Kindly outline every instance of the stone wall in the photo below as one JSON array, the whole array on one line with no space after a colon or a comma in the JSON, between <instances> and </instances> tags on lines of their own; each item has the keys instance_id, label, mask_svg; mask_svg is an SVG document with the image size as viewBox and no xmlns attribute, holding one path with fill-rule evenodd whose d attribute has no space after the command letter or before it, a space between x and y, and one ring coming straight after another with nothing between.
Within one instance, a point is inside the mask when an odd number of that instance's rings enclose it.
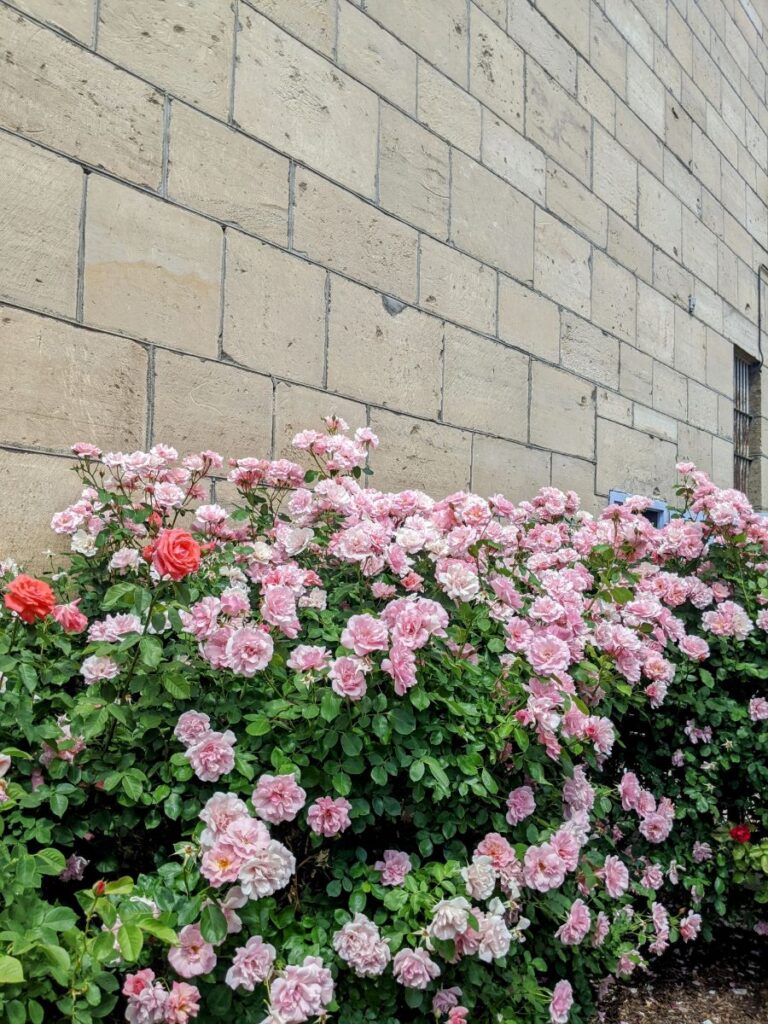
<instances>
[{"instance_id":1,"label":"stone wall","mask_svg":"<svg viewBox=\"0 0 768 1024\"><path fill-rule=\"evenodd\" d=\"M74 493L66 451L79 438L126 450L164 440L186 450L215 444L227 454L284 454L292 432L331 410L374 428L385 442L373 461L379 486L419 485L435 493L466 486L521 498L546 483L576 488L596 508L613 487L670 495L677 457L690 457L724 484L732 481L733 348L757 355L757 270L768 242L767 0L192 0L0 0L0 352L0 532L3 550L34 554L50 543L42 519ZM762 461L756 459L754 479L758 500Z\"/></svg>"}]
</instances>

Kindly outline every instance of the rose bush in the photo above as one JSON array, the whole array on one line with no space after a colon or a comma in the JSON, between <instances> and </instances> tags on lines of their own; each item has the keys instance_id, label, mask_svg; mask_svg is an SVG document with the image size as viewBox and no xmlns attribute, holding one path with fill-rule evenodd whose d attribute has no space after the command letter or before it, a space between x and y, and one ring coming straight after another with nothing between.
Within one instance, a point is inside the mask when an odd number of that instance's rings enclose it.
<instances>
[{"instance_id":1,"label":"rose bush","mask_svg":"<svg viewBox=\"0 0 768 1024\"><path fill-rule=\"evenodd\" d=\"M331 418L326 433L304 431L293 442L310 469L286 460L223 459L210 450L182 458L165 445L127 455L76 445L82 497L53 518L53 530L70 538L70 563L41 581L3 564L0 862L8 881L0 898L0 1014L11 1022L127 1020L135 1024L223 1019L288 1024L333 1015L343 1024L425 1021L586 1022L598 982L627 975L675 939L694 940L708 905L753 913L732 891L763 869L750 858L766 834L760 771L745 760L746 743L765 751L765 682L760 673L762 576L768 533L740 496L695 477L686 491L690 515L657 532L643 515L644 498L606 509L597 519L580 511L577 495L547 488L524 504L460 493L436 502L416 490L387 494L362 485L375 436ZM722 763L700 821L693 814L707 771L697 759L726 718L742 746ZM210 482L225 475L241 495L234 508L218 505ZM748 694L735 687L746 636L754 646ZM735 572L752 596L736 606ZM729 833L746 826L749 843Z\"/></svg>"}]
</instances>

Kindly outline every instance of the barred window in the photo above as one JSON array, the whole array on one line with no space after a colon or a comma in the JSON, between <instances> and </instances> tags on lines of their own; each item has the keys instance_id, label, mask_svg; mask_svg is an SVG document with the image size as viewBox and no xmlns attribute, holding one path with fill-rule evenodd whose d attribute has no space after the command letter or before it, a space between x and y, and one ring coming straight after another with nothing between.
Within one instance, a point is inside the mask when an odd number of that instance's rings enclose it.
<instances>
[{"instance_id":1,"label":"barred window","mask_svg":"<svg viewBox=\"0 0 768 1024\"><path fill-rule=\"evenodd\" d=\"M750 472L752 461L752 423L755 413L752 407L751 398L752 382L756 363L748 357L736 351L734 357L734 486L745 493L749 492Z\"/></svg>"}]
</instances>

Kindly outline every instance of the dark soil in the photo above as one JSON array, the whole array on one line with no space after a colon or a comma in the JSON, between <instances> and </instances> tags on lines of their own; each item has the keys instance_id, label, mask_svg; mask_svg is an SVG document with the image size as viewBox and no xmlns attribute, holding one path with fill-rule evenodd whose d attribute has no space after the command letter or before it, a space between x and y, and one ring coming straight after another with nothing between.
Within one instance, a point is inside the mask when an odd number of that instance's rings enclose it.
<instances>
[{"instance_id":1,"label":"dark soil","mask_svg":"<svg viewBox=\"0 0 768 1024\"><path fill-rule=\"evenodd\" d=\"M730 930L721 932L712 943L682 948L677 944L646 973L636 974L624 985L616 986L604 1002L596 1020L600 1024L768 1024L768 941L747 933Z\"/></svg>"}]
</instances>

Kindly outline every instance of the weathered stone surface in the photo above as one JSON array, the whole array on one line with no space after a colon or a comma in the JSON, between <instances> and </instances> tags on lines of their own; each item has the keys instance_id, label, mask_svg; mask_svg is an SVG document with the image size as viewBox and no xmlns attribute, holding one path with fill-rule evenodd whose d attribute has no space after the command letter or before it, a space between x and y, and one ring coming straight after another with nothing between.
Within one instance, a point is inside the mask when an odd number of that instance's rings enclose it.
<instances>
[{"instance_id":1,"label":"weathered stone surface","mask_svg":"<svg viewBox=\"0 0 768 1024\"><path fill-rule=\"evenodd\" d=\"M330 300L328 363L328 389L357 399L430 418L437 418L440 410L442 373L443 323L438 319L408 307L399 308L379 293L334 276L331 281Z\"/></svg>"},{"instance_id":2,"label":"weathered stone surface","mask_svg":"<svg viewBox=\"0 0 768 1024\"><path fill-rule=\"evenodd\" d=\"M324 392L286 383L277 382L274 395L274 445L273 454L275 458L286 457L301 464L308 465L312 462L305 452L299 452L292 448L292 438L300 431L308 428L323 429L322 418L329 415L337 415L347 420L352 430L366 425L366 406Z\"/></svg>"},{"instance_id":3,"label":"weathered stone surface","mask_svg":"<svg viewBox=\"0 0 768 1024\"><path fill-rule=\"evenodd\" d=\"M651 405L653 385L653 360L650 356L629 345L622 344L620 348L620 390L624 396Z\"/></svg>"},{"instance_id":4,"label":"weathered stone surface","mask_svg":"<svg viewBox=\"0 0 768 1024\"><path fill-rule=\"evenodd\" d=\"M455 83L424 61L418 61L418 118L434 132L476 159L480 158L481 132L481 105L476 99L458 87Z\"/></svg>"},{"instance_id":5,"label":"weathered stone surface","mask_svg":"<svg viewBox=\"0 0 768 1024\"><path fill-rule=\"evenodd\" d=\"M522 128L524 108L524 55L522 49L496 24L475 6L470 5L470 92L489 108L511 125Z\"/></svg>"},{"instance_id":6,"label":"weathered stone surface","mask_svg":"<svg viewBox=\"0 0 768 1024\"><path fill-rule=\"evenodd\" d=\"M52 456L0 449L0 476L4 483L0 491L0 522L2 526L0 545L0 558L11 557L30 571L47 569L51 563L45 552L52 550L59 552L67 549L66 539L54 534L49 525L54 513L63 509L77 499L81 489L73 472L73 464L70 460Z\"/></svg>"},{"instance_id":7,"label":"weathered stone surface","mask_svg":"<svg viewBox=\"0 0 768 1024\"><path fill-rule=\"evenodd\" d=\"M0 6L0 33L4 54L0 84L0 126L130 180L156 188L160 181L162 160L163 98L156 89L48 30L41 30L39 26L4 6Z\"/></svg>"},{"instance_id":8,"label":"weathered stone surface","mask_svg":"<svg viewBox=\"0 0 768 1024\"><path fill-rule=\"evenodd\" d=\"M101 0L99 11L98 47L100 53L177 95L221 117L229 114L231 69L234 47L234 17L231 0L175 0L159 3L154 0Z\"/></svg>"},{"instance_id":9,"label":"weathered stone surface","mask_svg":"<svg viewBox=\"0 0 768 1024\"><path fill-rule=\"evenodd\" d=\"M619 342L590 323L574 315L564 311L562 315L561 350L561 360L563 367L573 371L581 376L612 388L619 388Z\"/></svg>"},{"instance_id":10,"label":"weathered stone surface","mask_svg":"<svg viewBox=\"0 0 768 1024\"><path fill-rule=\"evenodd\" d=\"M591 245L559 221L537 209L536 216L534 283L537 289L583 316L589 317L591 305Z\"/></svg>"},{"instance_id":11,"label":"weathered stone surface","mask_svg":"<svg viewBox=\"0 0 768 1024\"><path fill-rule=\"evenodd\" d=\"M564 490L573 490L578 494L581 501L581 508L594 514L604 505L604 500L595 497L595 463L593 462L556 453L552 454L551 485Z\"/></svg>"},{"instance_id":12,"label":"weathered stone surface","mask_svg":"<svg viewBox=\"0 0 768 1024\"><path fill-rule=\"evenodd\" d=\"M668 364L672 364L674 357L675 331L675 306L661 294L639 281L638 286L637 313L637 344L643 351Z\"/></svg>"},{"instance_id":13,"label":"weathered stone surface","mask_svg":"<svg viewBox=\"0 0 768 1024\"><path fill-rule=\"evenodd\" d=\"M608 210L599 194L595 194L552 161L547 161L546 205L549 210L602 249L606 246L607 236Z\"/></svg>"},{"instance_id":14,"label":"weathered stone surface","mask_svg":"<svg viewBox=\"0 0 768 1024\"><path fill-rule=\"evenodd\" d=\"M469 488L470 477L472 434L453 427L372 409L369 423L375 433L386 440L370 459L375 473L373 479L376 487L386 490L412 488L424 491L434 497L442 497L457 490Z\"/></svg>"},{"instance_id":15,"label":"weathered stone surface","mask_svg":"<svg viewBox=\"0 0 768 1024\"><path fill-rule=\"evenodd\" d=\"M94 326L115 330L200 354L216 355L218 350L222 232L215 224L94 174L89 180L86 225L84 284L84 321Z\"/></svg>"},{"instance_id":16,"label":"weathered stone surface","mask_svg":"<svg viewBox=\"0 0 768 1024\"><path fill-rule=\"evenodd\" d=\"M77 296L79 226L84 175L77 166L23 140L0 133L0 165L3 169L4 182L0 197L0 298L48 311L75 316Z\"/></svg>"},{"instance_id":17,"label":"weathered stone surface","mask_svg":"<svg viewBox=\"0 0 768 1024\"><path fill-rule=\"evenodd\" d=\"M452 159L452 207L451 238L459 248L523 281L531 280L533 273L533 229L534 207L528 198L463 155L455 152Z\"/></svg>"},{"instance_id":18,"label":"weathered stone surface","mask_svg":"<svg viewBox=\"0 0 768 1024\"><path fill-rule=\"evenodd\" d=\"M500 119L486 112L483 117L482 152L482 161L486 166L536 202L544 204L546 191L546 159L543 153L523 136Z\"/></svg>"},{"instance_id":19,"label":"weathered stone surface","mask_svg":"<svg viewBox=\"0 0 768 1024\"><path fill-rule=\"evenodd\" d=\"M591 161L591 123L589 115L578 105L574 99L533 63L528 63L526 79L526 134L567 170L586 184L589 180Z\"/></svg>"},{"instance_id":20,"label":"weathered stone surface","mask_svg":"<svg viewBox=\"0 0 768 1024\"><path fill-rule=\"evenodd\" d=\"M597 419L597 474L596 481L597 493L605 495L613 488L640 494L657 495L670 500L674 497L674 486L676 482L675 468L677 449L676 444L652 436L641 430L634 430L609 420ZM626 457L630 451L633 457Z\"/></svg>"},{"instance_id":21,"label":"weathered stone surface","mask_svg":"<svg viewBox=\"0 0 768 1024\"><path fill-rule=\"evenodd\" d=\"M360 80L371 89L410 113L416 112L417 55L350 3L343 0L339 5L338 32L338 63L341 68Z\"/></svg>"},{"instance_id":22,"label":"weathered stone surface","mask_svg":"<svg viewBox=\"0 0 768 1024\"><path fill-rule=\"evenodd\" d=\"M368 15L388 28L395 36L407 42L414 49L451 78L463 85L467 85L468 20L465 0L421 0L417 5L408 0L366 0L365 10Z\"/></svg>"},{"instance_id":23,"label":"weathered stone surface","mask_svg":"<svg viewBox=\"0 0 768 1024\"><path fill-rule=\"evenodd\" d=\"M15 0L15 6L24 12L48 23L90 46L93 37L95 24L95 8L96 0Z\"/></svg>"},{"instance_id":24,"label":"weathered stone surface","mask_svg":"<svg viewBox=\"0 0 768 1024\"><path fill-rule=\"evenodd\" d=\"M509 0L509 34L519 45L524 52L528 54L565 89L574 96L576 92L576 76L578 56L573 48L552 26L547 19L526 0Z\"/></svg>"},{"instance_id":25,"label":"weathered stone surface","mask_svg":"<svg viewBox=\"0 0 768 1024\"><path fill-rule=\"evenodd\" d=\"M375 94L261 16L244 7L241 11L242 29L238 37L238 58L236 68L234 114L236 122L251 134L369 197L375 196L378 120L378 102Z\"/></svg>"},{"instance_id":26,"label":"weathered stone surface","mask_svg":"<svg viewBox=\"0 0 768 1024\"><path fill-rule=\"evenodd\" d=\"M559 362L560 330L560 316L558 308L554 303L501 274L499 280L499 335L502 339L550 362Z\"/></svg>"},{"instance_id":27,"label":"weathered stone surface","mask_svg":"<svg viewBox=\"0 0 768 1024\"><path fill-rule=\"evenodd\" d=\"M308 171L297 170L294 224L294 248L317 262L409 301L415 301L417 290L417 263L418 235L416 231Z\"/></svg>"},{"instance_id":28,"label":"weathered stone surface","mask_svg":"<svg viewBox=\"0 0 768 1024\"><path fill-rule=\"evenodd\" d=\"M87 440L107 450L133 450L144 445L146 438L147 404L147 353L140 344L94 332L49 318L0 306L0 346L6 366L15 368L13 373L0 373L0 436L5 444L25 448L42 448L68 454L71 444Z\"/></svg>"},{"instance_id":29,"label":"weathered stone surface","mask_svg":"<svg viewBox=\"0 0 768 1024\"><path fill-rule=\"evenodd\" d=\"M501 493L511 500L527 500L550 481L552 455L548 452L492 437L477 435L473 438L472 490L486 497Z\"/></svg>"},{"instance_id":30,"label":"weathered stone surface","mask_svg":"<svg viewBox=\"0 0 768 1024\"><path fill-rule=\"evenodd\" d=\"M462 329L446 325L445 333L443 419L452 424L523 441L527 440L529 361L527 357L496 342L480 337Z\"/></svg>"},{"instance_id":31,"label":"weathered stone surface","mask_svg":"<svg viewBox=\"0 0 768 1024\"><path fill-rule=\"evenodd\" d=\"M459 323L488 334L495 334L496 316L497 276L495 271L450 247L425 236L421 240L420 273L420 304L425 308Z\"/></svg>"},{"instance_id":32,"label":"weathered stone surface","mask_svg":"<svg viewBox=\"0 0 768 1024\"><path fill-rule=\"evenodd\" d=\"M337 0L249 0L250 5L297 37L303 42L329 56L333 55L337 25ZM338 7L347 8L349 4L343 3Z\"/></svg>"},{"instance_id":33,"label":"weathered stone surface","mask_svg":"<svg viewBox=\"0 0 768 1024\"><path fill-rule=\"evenodd\" d=\"M592 318L597 325L626 341L634 341L636 333L637 309L636 291L637 285L636 278L619 264L595 250L593 257L592 276Z\"/></svg>"},{"instance_id":34,"label":"weathered stone surface","mask_svg":"<svg viewBox=\"0 0 768 1024\"><path fill-rule=\"evenodd\" d=\"M234 223L265 238L286 245L288 232L289 161L256 142L183 104L174 101L172 106L169 159L168 195L183 204L223 221Z\"/></svg>"},{"instance_id":35,"label":"weathered stone surface","mask_svg":"<svg viewBox=\"0 0 768 1024\"><path fill-rule=\"evenodd\" d=\"M638 176L637 163L599 124L595 127L594 142L594 170L593 187L596 194L627 221L631 223L636 222L638 197Z\"/></svg>"},{"instance_id":36,"label":"weathered stone surface","mask_svg":"<svg viewBox=\"0 0 768 1024\"><path fill-rule=\"evenodd\" d=\"M389 105L382 104L380 116L379 198L381 206L410 223L442 238L446 237L448 232L450 177L448 146L428 131Z\"/></svg>"},{"instance_id":37,"label":"weathered stone surface","mask_svg":"<svg viewBox=\"0 0 768 1024\"><path fill-rule=\"evenodd\" d=\"M304 383L323 385L325 358L326 271L235 231L229 231L227 235L224 304L223 350L226 356L248 367Z\"/></svg>"},{"instance_id":38,"label":"weathered stone surface","mask_svg":"<svg viewBox=\"0 0 768 1024\"><path fill-rule=\"evenodd\" d=\"M532 444L569 454L590 458L594 457L595 443L595 386L571 374L534 361L532 369L530 424L530 440Z\"/></svg>"},{"instance_id":39,"label":"weathered stone surface","mask_svg":"<svg viewBox=\"0 0 768 1024\"><path fill-rule=\"evenodd\" d=\"M202 451L213 445L224 457L265 456L271 446L272 400L272 385L269 379L219 362L158 350L155 354L154 374L156 395L152 440L171 444L183 453Z\"/></svg>"}]
</instances>

